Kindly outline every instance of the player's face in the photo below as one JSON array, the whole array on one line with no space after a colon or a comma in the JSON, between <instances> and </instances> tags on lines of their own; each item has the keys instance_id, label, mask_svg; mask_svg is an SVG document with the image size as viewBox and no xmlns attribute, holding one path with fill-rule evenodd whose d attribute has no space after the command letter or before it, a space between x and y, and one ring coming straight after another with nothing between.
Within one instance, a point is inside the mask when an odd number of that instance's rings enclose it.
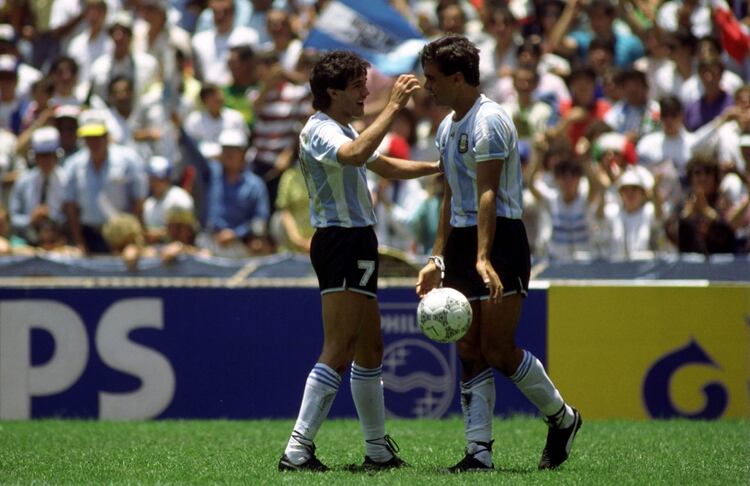
<instances>
[{"instance_id":1,"label":"player's face","mask_svg":"<svg viewBox=\"0 0 750 486\"><path fill-rule=\"evenodd\" d=\"M366 84L367 78L366 73L350 81L345 89L341 90L331 90L332 98L332 108L341 113L345 118L350 119L357 118L363 116L365 100L369 94Z\"/></svg>"},{"instance_id":2,"label":"player's face","mask_svg":"<svg viewBox=\"0 0 750 486\"><path fill-rule=\"evenodd\" d=\"M450 106L453 94L455 94L455 87L452 81L452 76L447 76L441 73L435 63L427 63L424 66L425 82L424 87L433 97L437 104Z\"/></svg>"}]
</instances>

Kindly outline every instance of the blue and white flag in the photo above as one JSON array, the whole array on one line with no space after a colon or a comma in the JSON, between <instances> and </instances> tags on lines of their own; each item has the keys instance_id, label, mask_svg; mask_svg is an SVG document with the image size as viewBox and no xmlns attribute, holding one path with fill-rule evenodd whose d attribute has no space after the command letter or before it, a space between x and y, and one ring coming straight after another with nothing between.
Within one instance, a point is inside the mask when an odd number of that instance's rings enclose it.
<instances>
[{"instance_id":1,"label":"blue and white flag","mask_svg":"<svg viewBox=\"0 0 750 486\"><path fill-rule=\"evenodd\" d=\"M333 50L340 49L353 51L362 56L381 72L387 75L395 75L412 72L421 49L427 41L420 32L391 7L387 0L333 0L325 7L318 17L305 42L305 47L311 47L323 50Z\"/></svg>"}]
</instances>

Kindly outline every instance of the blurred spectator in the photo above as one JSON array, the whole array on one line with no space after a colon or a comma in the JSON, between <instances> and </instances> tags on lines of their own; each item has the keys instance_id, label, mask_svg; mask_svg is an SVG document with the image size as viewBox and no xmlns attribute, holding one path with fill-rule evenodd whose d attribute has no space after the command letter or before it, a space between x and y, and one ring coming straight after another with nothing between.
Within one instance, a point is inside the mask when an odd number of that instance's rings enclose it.
<instances>
[{"instance_id":1,"label":"blurred spectator","mask_svg":"<svg viewBox=\"0 0 750 486\"><path fill-rule=\"evenodd\" d=\"M274 9L268 11L266 15L266 23L265 27L271 40L261 46L264 51L270 51L275 54L284 70L291 72L295 70L303 50L303 42L298 38L291 21L290 14L280 9ZM268 2L269 5L273 2Z\"/></svg>"},{"instance_id":2,"label":"blurred spectator","mask_svg":"<svg viewBox=\"0 0 750 486\"><path fill-rule=\"evenodd\" d=\"M737 90L734 96L736 110L735 111L736 119L728 121L720 127L718 137L718 155L720 163L724 166L732 165L742 172L744 172L750 169L750 160L742 156L740 140L743 135L750 135L750 85L745 85Z\"/></svg>"},{"instance_id":3,"label":"blurred spectator","mask_svg":"<svg viewBox=\"0 0 750 486\"><path fill-rule=\"evenodd\" d=\"M60 147L63 153L62 158L65 159L78 151L80 147L78 141L77 131L78 127L78 118L81 111L78 106L72 105L61 105L54 108L54 125L57 129L60 135Z\"/></svg>"},{"instance_id":4,"label":"blurred spectator","mask_svg":"<svg viewBox=\"0 0 750 486\"><path fill-rule=\"evenodd\" d=\"M162 242L167 238L167 215L173 208L178 208L193 212L194 208L193 198L182 188L172 184L171 179L174 175L172 162L167 158L160 156L152 156L147 162L147 170L149 178L150 196L145 200L143 208L143 219L145 230L145 241L151 244Z\"/></svg>"},{"instance_id":5,"label":"blurred spectator","mask_svg":"<svg viewBox=\"0 0 750 486\"><path fill-rule=\"evenodd\" d=\"M255 119L253 104L258 94L260 77L258 69L258 59L252 47L248 46L232 47L229 53L228 64L232 82L223 88L224 98L224 106L237 111L242 114L248 129L252 129Z\"/></svg>"},{"instance_id":6,"label":"blurred spectator","mask_svg":"<svg viewBox=\"0 0 750 486\"><path fill-rule=\"evenodd\" d=\"M659 8L656 15L656 23L663 31L672 32L682 29L690 31L695 37L699 37L709 34L712 25L711 18L711 11L706 2L702 0L669 0L662 3Z\"/></svg>"},{"instance_id":7,"label":"blurred spectator","mask_svg":"<svg viewBox=\"0 0 750 486\"><path fill-rule=\"evenodd\" d=\"M548 247L549 257L556 260L567 261L575 259L591 257L592 244L592 227L594 216L592 209L593 204L601 195L600 191L593 189L598 187L590 167L585 171L589 182L590 188L587 194L580 189L580 182L584 172L583 164L571 159L563 159L556 163L553 170L558 191L546 191L540 190L543 186L535 184L535 180L541 167L537 164L533 169L529 188L531 193L537 201L542 202L550 214L552 222L552 231Z\"/></svg>"},{"instance_id":8,"label":"blurred spectator","mask_svg":"<svg viewBox=\"0 0 750 486\"><path fill-rule=\"evenodd\" d=\"M726 203L719 191L720 181L720 173L718 163L714 160L706 158L693 158L688 162L687 169L689 188L684 205L673 214L669 229L671 238L675 238L680 252L685 252L709 254L714 253L733 253L737 248L737 243L733 228L721 208L726 207Z\"/></svg>"},{"instance_id":9,"label":"blurred spectator","mask_svg":"<svg viewBox=\"0 0 750 486\"><path fill-rule=\"evenodd\" d=\"M429 254L432 250L435 241L440 214L440 207L444 190L444 174L437 174L426 178L425 183L426 195L418 204L412 214L408 216L407 224L412 232L417 245L416 249L416 253L422 255Z\"/></svg>"},{"instance_id":10,"label":"blurred spectator","mask_svg":"<svg viewBox=\"0 0 750 486\"><path fill-rule=\"evenodd\" d=\"M134 53L147 53L154 57L157 61L160 77L165 83L171 86L176 86L179 72L181 68L177 62L177 51L192 59L192 51L190 34L180 27L171 22L168 16L169 12L169 0L140 0L140 19L136 19L133 26L133 43L132 48Z\"/></svg>"},{"instance_id":11,"label":"blurred spectator","mask_svg":"<svg viewBox=\"0 0 750 486\"><path fill-rule=\"evenodd\" d=\"M512 77L515 93L514 100L501 104L512 118L518 133L519 141L527 144L532 143L532 137L536 134L544 134L548 128L554 114L552 107L547 103L533 99L533 95L536 91L539 81L539 75L533 67L520 66L515 69Z\"/></svg>"},{"instance_id":12,"label":"blurred spectator","mask_svg":"<svg viewBox=\"0 0 750 486\"><path fill-rule=\"evenodd\" d=\"M310 244L314 229L310 222L310 216L309 197L298 159L298 150L287 148L278 157L293 159L289 166L281 176L278 188L278 194L275 201L275 213L271 220L271 224L279 252L280 251L309 253Z\"/></svg>"},{"instance_id":13,"label":"blurred spectator","mask_svg":"<svg viewBox=\"0 0 750 486\"><path fill-rule=\"evenodd\" d=\"M592 39L597 38L614 41L614 62L618 67L627 68L644 54L643 46L638 38L626 31L614 28L614 24L617 14L615 5L608 0L593 0L587 4L579 0L569 0L567 4L550 35L550 47L565 57L571 57L575 54L581 60L586 58ZM588 20L590 29L576 30L566 35L570 27L573 23L582 5L585 5L584 9Z\"/></svg>"},{"instance_id":14,"label":"blurred spectator","mask_svg":"<svg viewBox=\"0 0 750 486\"><path fill-rule=\"evenodd\" d=\"M657 102L648 98L648 83L645 73L632 69L622 72L616 81L621 86L623 98L612 106L612 107L604 117L604 121L617 132L624 134L633 142L637 141L642 135L650 133L659 128L659 106Z\"/></svg>"},{"instance_id":15,"label":"blurred spectator","mask_svg":"<svg viewBox=\"0 0 750 486\"><path fill-rule=\"evenodd\" d=\"M206 249L199 248L195 245L195 241L198 230L198 224L195 218L193 211L178 206L174 206L166 213L167 231L167 243L161 247L160 252L161 259L166 263L174 261L181 255L211 256L211 252Z\"/></svg>"},{"instance_id":16,"label":"blurred spectator","mask_svg":"<svg viewBox=\"0 0 750 486\"><path fill-rule=\"evenodd\" d=\"M206 188L206 201L207 219L205 232L198 236L198 246L208 249L217 256L234 257L241 257L253 254L264 254L270 251L267 235L267 222L270 216L269 200L265 185L261 179L246 168L245 157L248 141L245 133L242 129L231 128L223 131L219 137L221 148L220 162L200 157L194 160Z\"/></svg>"},{"instance_id":17,"label":"blurred spectator","mask_svg":"<svg viewBox=\"0 0 750 486\"><path fill-rule=\"evenodd\" d=\"M594 71L590 68L583 67L574 69L569 76L567 81L571 94L571 99L567 101L563 100L560 104L560 113L561 119L557 126L551 131L551 136L567 136L570 146L575 146L579 138L583 136L590 125L599 120L603 120L606 114L610 109L610 104L604 100L595 98L595 89L596 77Z\"/></svg>"},{"instance_id":18,"label":"blurred spectator","mask_svg":"<svg viewBox=\"0 0 750 486\"><path fill-rule=\"evenodd\" d=\"M17 39L17 34L13 26L9 24L0 24L0 55L11 55L18 59L17 68L17 76L18 80L16 90L19 97L24 97L30 93L32 84L38 81L42 78L41 72L37 69L22 61L21 53L16 45Z\"/></svg>"},{"instance_id":19,"label":"blurred spectator","mask_svg":"<svg viewBox=\"0 0 750 486\"><path fill-rule=\"evenodd\" d=\"M292 81L274 53L262 54L258 67L258 72L261 79L261 89L253 104L255 119L252 137L252 146L256 151L252 166L253 171L264 180L267 187L270 200L275 202L280 178L292 160L278 157L281 151L295 144L302 126L308 117L313 113L312 104L312 95L308 84L298 84Z\"/></svg>"},{"instance_id":20,"label":"blurred spectator","mask_svg":"<svg viewBox=\"0 0 750 486\"><path fill-rule=\"evenodd\" d=\"M517 20L507 6L501 5L488 4L485 8L485 31L490 34L483 43L477 46L482 53L479 64L481 81L484 86L491 86L497 78L512 75L517 63L517 47L515 39L518 28Z\"/></svg>"},{"instance_id":21,"label":"blurred spectator","mask_svg":"<svg viewBox=\"0 0 750 486\"><path fill-rule=\"evenodd\" d=\"M107 3L103 0L85 0L84 14L85 24L85 29L72 38L68 47L66 54L75 60L78 67L78 79L86 85L90 85L92 65L102 55L110 53L113 48L113 43L105 27L108 8Z\"/></svg>"},{"instance_id":22,"label":"blurred spectator","mask_svg":"<svg viewBox=\"0 0 750 486\"><path fill-rule=\"evenodd\" d=\"M723 90L720 83L724 69L722 61L718 58L712 58L701 61L698 66L698 72L703 90L702 96L697 100L685 106L685 127L690 131L694 131L706 124L718 116L727 108L733 105L734 100L730 94Z\"/></svg>"},{"instance_id":23,"label":"blurred spectator","mask_svg":"<svg viewBox=\"0 0 750 486\"><path fill-rule=\"evenodd\" d=\"M16 89L18 81L18 71L17 73L18 60L13 56L7 55L0 55L0 129L6 129L17 135L20 133L22 115L29 102L25 99L18 96Z\"/></svg>"},{"instance_id":24,"label":"blurred spectator","mask_svg":"<svg viewBox=\"0 0 750 486\"><path fill-rule=\"evenodd\" d=\"M31 244L40 244L39 229L41 224L48 220L58 225L62 225L65 221L63 209L63 199L67 180L65 172L58 164L58 156L60 152L60 139L58 131L53 127L44 127L34 130L31 139L31 147L33 154L34 168L22 174L15 183L10 196L9 207L11 222L14 232L22 237Z\"/></svg>"},{"instance_id":25,"label":"blurred spectator","mask_svg":"<svg viewBox=\"0 0 750 486\"><path fill-rule=\"evenodd\" d=\"M102 229L102 234L105 242L110 249L112 254L121 256L122 259L127 269L132 271L137 269L139 260L144 257L155 257L157 254L155 249L151 246L147 246L145 242L142 226L138 218L131 214L125 213L112 215L104 225Z\"/></svg>"},{"instance_id":26,"label":"blurred spectator","mask_svg":"<svg viewBox=\"0 0 750 486\"><path fill-rule=\"evenodd\" d=\"M10 255L20 250L26 249L27 247L26 241L18 235L13 234L7 209L2 205L0 205L0 256L5 255Z\"/></svg>"},{"instance_id":27,"label":"blurred spectator","mask_svg":"<svg viewBox=\"0 0 750 486\"><path fill-rule=\"evenodd\" d=\"M74 243L84 254L93 253L109 253L109 248L102 236L102 228L107 220L121 213L131 213L137 217L141 217L143 201L147 195L148 188L143 162L133 149L109 143L105 117L103 113L91 110L81 114L78 132L79 137L84 139L86 147L69 158L66 162L66 168L68 179L65 196L65 210Z\"/></svg>"},{"instance_id":28,"label":"blurred spectator","mask_svg":"<svg viewBox=\"0 0 750 486\"><path fill-rule=\"evenodd\" d=\"M247 127L242 114L235 110L224 106L224 95L221 89L215 84L205 84L200 92L200 97L202 109L189 114L184 123L185 130L197 143L206 157L211 158L216 157L218 146L217 142L221 133L227 129L237 129L247 132Z\"/></svg>"},{"instance_id":29,"label":"blurred spectator","mask_svg":"<svg viewBox=\"0 0 750 486\"><path fill-rule=\"evenodd\" d=\"M213 14L213 26L209 29L197 33L193 36L192 45L194 56L196 72L198 79L222 86L229 84L231 80L227 64L230 48L245 45L258 48L260 39L257 31L244 25L234 25L235 5L232 0L209 0L208 6Z\"/></svg>"},{"instance_id":30,"label":"blurred spectator","mask_svg":"<svg viewBox=\"0 0 750 486\"><path fill-rule=\"evenodd\" d=\"M53 61L49 69L48 76L52 79L53 89L52 98L49 103L53 106L71 105L80 106L87 96L86 89L86 83L78 84L78 64L72 57L64 56L60 56Z\"/></svg>"},{"instance_id":31,"label":"blurred spectator","mask_svg":"<svg viewBox=\"0 0 750 486\"><path fill-rule=\"evenodd\" d=\"M618 197L608 204L602 199L597 216L600 221L599 226L601 231L607 234L602 254L616 260L624 260L652 258L655 251L659 249L663 224L661 202L657 199L653 199L653 181L636 167L628 167L616 183Z\"/></svg>"},{"instance_id":32,"label":"blurred spectator","mask_svg":"<svg viewBox=\"0 0 750 486\"><path fill-rule=\"evenodd\" d=\"M91 67L91 91L101 97L106 97L108 93L108 87L113 79L120 77L126 77L130 79L133 85L133 91L136 100L142 97L153 86L160 81L159 67L156 59L149 53L132 50L132 43L133 19L131 13L124 11L120 11L115 14L108 28L113 47L110 52L105 52L94 61Z\"/></svg>"}]
</instances>

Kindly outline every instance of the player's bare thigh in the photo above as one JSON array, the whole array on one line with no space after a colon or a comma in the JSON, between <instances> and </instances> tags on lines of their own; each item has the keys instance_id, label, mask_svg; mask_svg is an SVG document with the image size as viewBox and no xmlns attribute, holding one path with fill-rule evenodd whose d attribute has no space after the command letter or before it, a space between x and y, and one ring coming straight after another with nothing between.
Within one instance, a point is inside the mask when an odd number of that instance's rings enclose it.
<instances>
[{"instance_id":1,"label":"player's bare thigh","mask_svg":"<svg viewBox=\"0 0 750 486\"><path fill-rule=\"evenodd\" d=\"M516 345L515 336L520 318L523 301L522 295L518 294L506 295L499 303L494 303L488 300L481 301L480 308L480 330L481 352L484 359L489 365L497 369L507 376L512 375L522 360L523 352Z\"/></svg>"},{"instance_id":2,"label":"player's bare thigh","mask_svg":"<svg viewBox=\"0 0 750 486\"><path fill-rule=\"evenodd\" d=\"M368 305L369 297L363 294L346 290L331 292L322 295L322 313L324 333L323 349L320 356L319 361L326 364L341 374L345 371L354 357L358 337L363 329L362 324Z\"/></svg>"}]
</instances>

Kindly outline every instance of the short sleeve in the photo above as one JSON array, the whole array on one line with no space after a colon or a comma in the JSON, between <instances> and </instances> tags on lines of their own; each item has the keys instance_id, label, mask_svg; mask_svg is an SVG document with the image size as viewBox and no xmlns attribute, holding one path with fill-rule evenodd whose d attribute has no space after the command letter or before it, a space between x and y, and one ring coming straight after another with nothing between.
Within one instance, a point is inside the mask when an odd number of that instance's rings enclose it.
<instances>
[{"instance_id":1,"label":"short sleeve","mask_svg":"<svg viewBox=\"0 0 750 486\"><path fill-rule=\"evenodd\" d=\"M337 154L340 147L344 144L352 141L352 138L348 137L335 123L324 123L310 136L310 155L318 162L322 164L332 164L341 165L338 161Z\"/></svg>"},{"instance_id":2,"label":"short sleeve","mask_svg":"<svg viewBox=\"0 0 750 486\"><path fill-rule=\"evenodd\" d=\"M477 162L481 162L498 159L507 159L509 155L513 142L513 132L499 113L495 112L485 113L478 114L479 119L475 125L474 140L474 157Z\"/></svg>"}]
</instances>

